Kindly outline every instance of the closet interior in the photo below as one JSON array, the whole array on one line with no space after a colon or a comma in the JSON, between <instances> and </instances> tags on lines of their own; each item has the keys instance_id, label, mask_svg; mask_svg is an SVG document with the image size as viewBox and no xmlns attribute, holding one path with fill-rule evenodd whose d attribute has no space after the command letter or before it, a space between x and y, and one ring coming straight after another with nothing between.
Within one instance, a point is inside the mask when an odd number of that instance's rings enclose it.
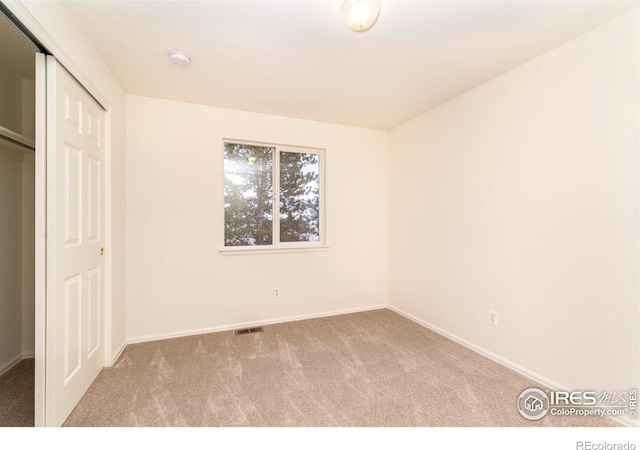
<instances>
[{"instance_id":1,"label":"closet interior","mask_svg":"<svg viewBox=\"0 0 640 450\"><path fill-rule=\"evenodd\" d=\"M34 426L34 391L35 269L35 55L38 49L9 19L0 12L0 277L0 426Z\"/></svg>"}]
</instances>

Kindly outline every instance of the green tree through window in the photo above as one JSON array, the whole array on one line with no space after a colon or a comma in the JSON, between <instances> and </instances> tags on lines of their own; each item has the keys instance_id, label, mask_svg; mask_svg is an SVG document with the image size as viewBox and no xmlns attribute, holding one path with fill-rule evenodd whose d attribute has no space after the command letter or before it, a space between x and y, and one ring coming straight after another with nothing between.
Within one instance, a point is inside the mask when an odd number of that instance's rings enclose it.
<instances>
[{"instance_id":1,"label":"green tree through window","mask_svg":"<svg viewBox=\"0 0 640 450\"><path fill-rule=\"evenodd\" d=\"M239 144L225 143L225 246L272 245L272 218L273 188L272 184L273 148L243 145Z\"/></svg>"},{"instance_id":2,"label":"green tree through window","mask_svg":"<svg viewBox=\"0 0 640 450\"><path fill-rule=\"evenodd\" d=\"M321 156L320 152L291 150L290 148L280 150L277 146L263 146L229 142L224 142L224 169L225 181L224 188L225 228L224 247L276 246L280 243L321 243L321 201L320 178ZM275 235L275 229L279 229L279 235ZM274 193L278 194L278 199L274 199Z\"/></svg>"},{"instance_id":3,"label":"green tree through window","mask_svg":"<svg viewBox=\"0 0 640 450\"><path fill-rule=\"evenodd\" d=\"M280 152L280 242L319 241L319 158L317 154L285 152Z\"/></svg>"}]
</instances>

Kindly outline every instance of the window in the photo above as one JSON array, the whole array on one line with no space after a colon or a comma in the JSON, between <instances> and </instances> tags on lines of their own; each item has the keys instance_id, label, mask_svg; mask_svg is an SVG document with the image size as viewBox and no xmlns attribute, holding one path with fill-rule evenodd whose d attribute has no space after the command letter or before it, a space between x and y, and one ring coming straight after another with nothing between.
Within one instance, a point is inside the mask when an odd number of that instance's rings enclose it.
<instances>
[{"instance_id":1,"label":"window","mask_svg":"<svg viewBox=\"0 0 640 450\"><path fill-rule=\"evenodd\" d=\"M323 150L274 145L224 141L224 249L270 249L305 247L319 247L324 245L323 226Z\"/></svg>"}]
</instances>

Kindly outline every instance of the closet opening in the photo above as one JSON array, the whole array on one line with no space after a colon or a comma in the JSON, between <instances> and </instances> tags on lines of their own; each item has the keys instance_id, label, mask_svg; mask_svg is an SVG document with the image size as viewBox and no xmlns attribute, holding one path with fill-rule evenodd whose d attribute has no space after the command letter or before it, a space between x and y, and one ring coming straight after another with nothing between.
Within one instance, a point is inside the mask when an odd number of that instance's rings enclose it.
<instances>
[{"instance_id":1,"label":"closet opening","mask_svg":"<svg viewBox=\"0 0 640 450\"><path fill-rule=\"evenodd\" d=\"M29 38L0 10L0 114L0 427L34 426L34 395L35 321L35 98L35 54L39 52L39 47Z\"/></svg>"}]
</instances>

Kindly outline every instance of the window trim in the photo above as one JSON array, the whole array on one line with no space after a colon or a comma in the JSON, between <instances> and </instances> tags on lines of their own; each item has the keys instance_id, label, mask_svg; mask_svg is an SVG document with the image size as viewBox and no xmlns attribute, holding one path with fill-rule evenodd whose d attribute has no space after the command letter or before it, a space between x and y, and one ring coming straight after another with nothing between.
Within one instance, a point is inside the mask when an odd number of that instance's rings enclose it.
<instances>
[{"instance_id":1,"label":"window trim","mask_svg":"<svg viewBox=\"0 0 640 450\"><path fill-rule=\"evenodd\" d=\"M221 143L222 173L222 232L220 253L224 255L243 254L254 254L321 251L328 249L326 233L326 149L322 148L300 146L227 138L223 138ZM272 223L272 245L248 246L225 246L225 213L224 188L226 179L225 174L225 143L269 147L274 148L272 182L273 186L272 213L274 219ZM318 155L319 159L319 240L308 242L280 242L280 152L309 153Z\"/></svg>"}]
</instances>

